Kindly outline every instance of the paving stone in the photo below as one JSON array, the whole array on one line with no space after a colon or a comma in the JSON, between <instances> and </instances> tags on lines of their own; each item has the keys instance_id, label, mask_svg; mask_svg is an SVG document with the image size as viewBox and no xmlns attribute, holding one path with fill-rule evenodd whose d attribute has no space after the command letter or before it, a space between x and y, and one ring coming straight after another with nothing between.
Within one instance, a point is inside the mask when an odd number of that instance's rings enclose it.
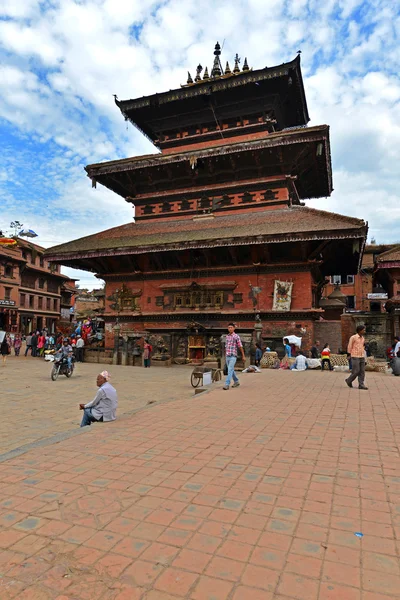
<instances>
[{"instance_id":1,"label":"paving stone","mask_svg":"<svg viewBox=\"0 0 400 600\"><path fill-rule=\"evenodd\" d=\"M194 399L189 384L190 369L149 370L113 367L113 380L122 396L120 415L136 405L132 383L146 395L173 401L158 405L49 445L40 445L0 463L0 569L5 599L66 600L70 598L112 600L249 600L385 600L400 596L400 513L399 444L393 433L400 430L400 413L393 399L400 391L400 380L368 372L369 390L359 404L358 392L343 385L343 375L332 373L329 380L308 372L294 390L292 372L263 371L257 379L244 379L236 395L223 393L218 384L207 394ZM43 439L57 432L69 432L80 423L76 408L48 402L45 422L42 415L36 415L35 390L28 399L24 388L17 413L12 408L3 439L0 424L0 443L13 444L7 437L10 423L18 433L15 443L30 439ZM27 386L34 377L46 375L48 365L28 358L26 362L9 361L6 366L9 379ZM79 390L94 388L96 365L80 365ZM26 413L30 405L33 417L21 433L17 415ZM49 382L42 394L52 397L62 382ZM353 534L362 530L362 539Z\"/></svg>"}]
</instances>

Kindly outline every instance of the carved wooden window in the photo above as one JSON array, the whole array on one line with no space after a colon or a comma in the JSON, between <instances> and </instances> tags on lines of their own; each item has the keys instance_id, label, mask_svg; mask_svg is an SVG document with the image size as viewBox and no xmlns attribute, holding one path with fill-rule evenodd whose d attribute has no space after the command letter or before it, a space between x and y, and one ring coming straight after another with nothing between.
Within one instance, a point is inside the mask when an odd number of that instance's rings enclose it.
<instances>
[{"instance_id":1,"label":"carved wooden window","mask_svg":"<svg viewBox=\"0 0 400 600\"><path fill-rule=\"evenodd\" d=\"M13 270L14 270L12 266L10 265L6 265L4 271L4 276L7 278L13 278Z\"/></svg>"},{"instance_id":2,"label":"carved wooden window","mask_svg":"<svg viewBox=\"0 0 400 600\"><path fill-rule=\"evenodd\" d=\"M218 308L222 307L224 299L224 295L222 291L198 290L200 291L190 291L174 294L174 304L176 308Z\"/></svg>"},{"instance_id":3,"label":"carved wooden window","mask_svg":"<svg viewBox=\"0 0 400 600\"><path fill-rule=\"evenodd\" d=\"M247 192L245 192L241 197L241 202L242 204L247 203L253 202L254 198L254 197L251 193Z\"/></svg>"},{"instance_id":4,"label":"carved wooden window","mask_svg":"<svg viewBox=\"0 0 400 600\"><path fill-rule=\"evenodd\" d=\"M182 209L180 210L190 210L192 208L192 204L189 200L185 199L183 200L182 200L180 208Z\"/></svg>"},{"instance_id":5,"label":"carved wooden window","mask_svg":"<svg viewBox=\"0 0 400 600\"><path fill-rule=\"evenodd\" d=\"M199 199L199 208L203 209L210 208L211 204L211 202L209 198L205 196Z\"/></svg>"},{"instance_id":6,"label":"carved wooden window","mask_svg":"<svg viewBox=\"0 0 400 600\"><path fill-rule=\"evenodd\" d=\"M121 305L122 310L135 310L136 308L136 299L134 298L124 298L126 299L122 299L121 303L122 307Z\"/></svg>"},{"instance_id":7,"label":"carved wooden window","mask_svg":"<svg viewBox=\"0 0 400 600\"><path fill-rule=\"evenodd\" d=\"M267 200L273 200L277 198L278 194L278 193L270 189L269 189L264 192L264 199Z\"/></svg>"},{"instance_id":8,"label":"carved wooden window","mask_svg":"<svg viewBox=\"0 0 400 600\"><path fill-rule=\"evenodd\" d=\"M219 307L221 307L223 304L223 292L216 292L215 295L215 305Z\"/></svg>"}]
</instances>

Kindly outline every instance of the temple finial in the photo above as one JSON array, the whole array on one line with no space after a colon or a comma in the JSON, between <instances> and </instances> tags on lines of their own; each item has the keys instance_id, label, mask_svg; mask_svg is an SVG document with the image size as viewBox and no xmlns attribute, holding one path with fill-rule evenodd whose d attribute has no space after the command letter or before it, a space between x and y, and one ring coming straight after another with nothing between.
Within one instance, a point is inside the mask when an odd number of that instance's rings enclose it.
<instances>
[{"instance_id":1,"label":"temple finial","mask_svg":"<svg viewBox=\"0 0 400 600\"><path fill-rule=\"evenodd\" d=\"M188 72L187 84L193 84L193 80L191 75L189 71Z\"/></svg>"},{"instance_id":2,"label":"temple finial","mask_svg":"<svg viewBox=\"0 0 400 600\"><path fill-rule=\"evenodd\" d=\"M247 63L247 58L245 58L243 65L242 71L247 71L249 70L248 61Z\"/></svg>"},{"instance_id":3,"label":"temple finial","mask_svg":"<svg viewBox=\"0 0 400 600\"><path fill-rule=\"evenodd\" d=\"M226 63L225 73L223 74L227 75L231 74L231 71L228 60Z\"/></svg>"},{"instance_id":4,"label":"temple finial","mask_svg":"<svg viewBox=\"0 0 400 600\"><path fill-rule=\"evenodd\" d=\"M201 73L203 69L201 64L200 63L196 69L195 83L201 81Z\"/></svg>"},{"instance_id":5,"label":"temple finial","mask_svg":"<svg viewBox=\"0 0 400 600\"><path fill-rule=\"evenodd\" d=\"M209 75L208 68L207 66L204 71L203 80L207 80L209 79Z\"/></svg>"},{"instance_id":6,"label":"temple finial","mask_svg":"<svg viewBox=\"0 0 400 600\"><path fill-rule=\"evenodd\" d=\"M240 73L240 66L239 68L240 59L238 54L236 54L235 57L235 65L233 71L234 74Z\"/></svg>"},{"instance_id":7,"label":"temple finial","mask_svg":"<svg viewBox=\"0 0 400 600\"><path fill-rule=\"evenodd\" d=\"M222 74L222 66L220 61L221 49L219 42L217 42L215 46L214 55L215 56L213 66L211 73L212 78L216 77L220 77Z\"/></svg>"}]
</instances>

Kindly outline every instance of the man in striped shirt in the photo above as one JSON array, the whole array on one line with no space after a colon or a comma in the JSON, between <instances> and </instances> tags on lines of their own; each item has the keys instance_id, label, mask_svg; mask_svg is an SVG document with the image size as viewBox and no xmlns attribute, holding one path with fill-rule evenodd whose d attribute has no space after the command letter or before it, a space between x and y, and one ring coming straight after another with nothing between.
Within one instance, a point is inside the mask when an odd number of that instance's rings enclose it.
<instances>
[{"instance_id":1,"label":"man in striped shirt","mask_svg":"<svg viewBox=\"0 0 400 600\"><path fill-rule=\"evenodd\" d=\"M228 334L226 338L225 348L226 360L228 371L225 384L223 388L224 390L228 390L230 385L231 380L233 377L234 383L232 387L238 387L240 384L238 379L235 373L234 368L237 360L238 350L240 350L243 361L245 361L245 357L242 343L240 337L235 332L235 326L233 323L229 323L228 328Z\"/></svg>"}]
</instances>

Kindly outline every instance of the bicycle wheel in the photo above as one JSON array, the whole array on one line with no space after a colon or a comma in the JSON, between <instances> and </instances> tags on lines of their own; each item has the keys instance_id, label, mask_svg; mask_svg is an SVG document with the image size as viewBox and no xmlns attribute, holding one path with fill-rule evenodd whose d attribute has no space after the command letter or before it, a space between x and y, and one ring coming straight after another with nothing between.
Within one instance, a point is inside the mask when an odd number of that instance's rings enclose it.
<instances>
[{"instance_id":1,"label":"bicycle wheel","mask_svg":"<svg viewBox=\"0 0 400 600\"><path fill-rule=\"evenodd\" d=\"M195 388L199 386L202 379L203 378L195 373L192 373L191 378L191 384L193 388Z\"/></svg>"}]
</instances>

